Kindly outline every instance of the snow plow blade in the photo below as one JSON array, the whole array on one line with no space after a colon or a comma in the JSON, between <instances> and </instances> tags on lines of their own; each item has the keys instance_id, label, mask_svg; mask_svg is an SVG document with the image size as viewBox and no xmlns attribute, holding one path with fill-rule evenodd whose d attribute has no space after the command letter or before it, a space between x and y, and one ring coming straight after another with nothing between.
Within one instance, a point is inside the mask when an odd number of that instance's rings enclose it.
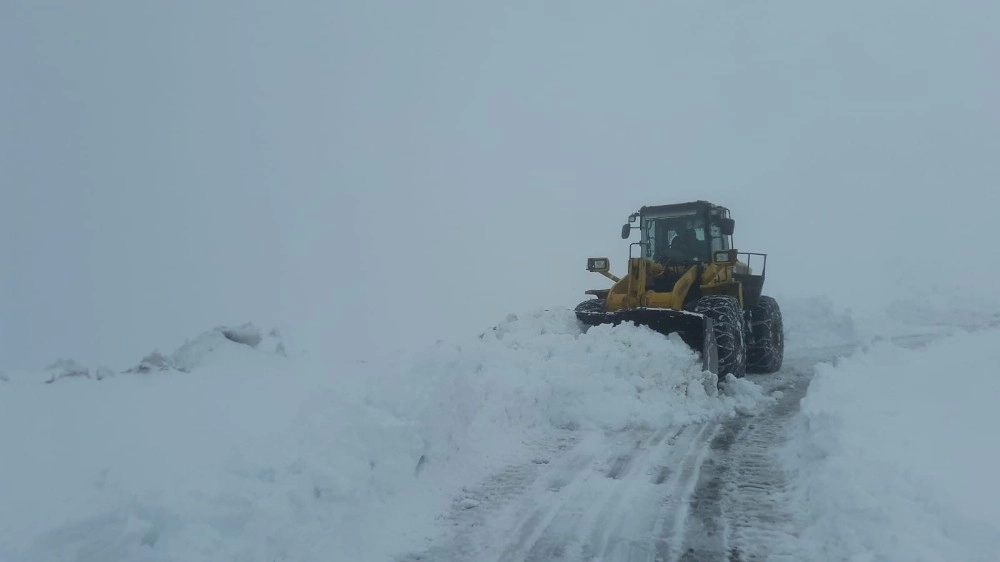
<instances>
[{"instance_id":1,"label":"snow plow blade","mask_svg":"<svg viewBox=\"0 0 1000 562\"><path fill-rule=\"evenodd\" d=\"M663 335L676 334L690 347L701 355L703 369L718 375L718 351L715 339L712 319L696 313L667 309L645 308L628 309L611 312L587 310L588 307L580 306L576 311L577 318L586 325L593 326L604 324L618 325L624 322L631 322L637 325L646 326Z\"/></svg>"}]
</instances>

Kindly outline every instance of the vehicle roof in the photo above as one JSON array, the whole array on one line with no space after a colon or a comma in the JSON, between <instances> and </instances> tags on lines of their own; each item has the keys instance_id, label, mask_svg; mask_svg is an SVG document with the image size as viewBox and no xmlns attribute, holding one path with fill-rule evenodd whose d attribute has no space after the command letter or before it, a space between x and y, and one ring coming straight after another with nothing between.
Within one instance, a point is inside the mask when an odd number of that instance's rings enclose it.
<instances>
[{"instance_id":1,"label":"vehicle roof","mask_svg":"<svg viewBox=\"0 0 1000 562\"><path fill-rule=\"evenodd\" d=\"M652 206L644 206L637 212L641 215L668 212L682 212L702 210L712 210L716 209L728 211L725 207L708 202L708 201L699 200L691 202Z\"/></svg>"}]
</instances>

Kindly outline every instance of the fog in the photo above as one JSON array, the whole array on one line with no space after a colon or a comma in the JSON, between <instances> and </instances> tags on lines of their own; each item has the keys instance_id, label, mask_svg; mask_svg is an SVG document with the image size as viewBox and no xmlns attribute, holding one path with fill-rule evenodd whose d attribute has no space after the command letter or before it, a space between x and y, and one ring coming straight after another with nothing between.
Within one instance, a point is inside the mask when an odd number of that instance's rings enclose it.
<instances>
[{"instance_id":1,"label":"fog","mask_svg":"<svg viewBox=\"0 0 1000 562\"><path fill-rule=\"evenodd\" d=\"M629 251L617 232L639 206L705 199L732 209L739 249L769 253L767 292L776 296L825 295L845 307L876 308L905 290L965 290L995 297L996 251L992 245L1000 170L1000 4L992 2L858 1L591 2L197 2L147 3L101 0L92 2L5 2L0 10L0 367L35 368L62 356L120 369L156 347L166 351L212 326L249 321L281 329L294 347L354 359L473 336L511 313L577 304L586 289L606 287L606 280L583 270L587 256L608 256L620 272Z\"/></svg>"}]
</instances>

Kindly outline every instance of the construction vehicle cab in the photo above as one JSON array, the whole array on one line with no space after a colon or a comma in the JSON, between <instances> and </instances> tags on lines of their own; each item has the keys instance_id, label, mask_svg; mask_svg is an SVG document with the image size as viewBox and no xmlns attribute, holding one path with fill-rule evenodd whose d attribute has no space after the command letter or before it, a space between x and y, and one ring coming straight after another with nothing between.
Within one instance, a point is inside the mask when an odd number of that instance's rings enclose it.
<instances>
[{"instance_id":1,"label":"construction vehicle cab","mask_svg":"<svg viewBox=\"0 0 1000 562\"><path fill-rule=\"evenodd\" d=\"M645 257L658 262L710 262L714 252L732 249L732 236L734 229L734 222L726 208L701 201L690 203L643 207L630 217L630 222L622 227L623 238L629 238L634 227L641 233L640 246L644 249ZM635 227L636 218L639 224Z\"/></svg>"},{"instance_id":2,"label":"construction vehicle cab","mask_svg":"<svg viewBox=\"0 0 1000 562\"><path fill-rule=\"evenodd\" d=\"M639 241L629 244L628 270L624 278L612 275L609 258L589 258L587 270L603 274L614 283L611 288L586 291L597 298L582 302L576 309L577 317L586 325L629 322L645 325L664 334L676 333L687 343L702 354L704 367L710 371L741 376L747 371L772 372L780 368L783 352L783 331L779 309L774 299L761 295L766 269L766 254L739 252L733 246L734 222L728 209L705 201L641 207L622 228L622 238L630 238L633 230L640 230ZM759 273L754 272L750 261L761 268Z\"/></svg>"}]
</instances>

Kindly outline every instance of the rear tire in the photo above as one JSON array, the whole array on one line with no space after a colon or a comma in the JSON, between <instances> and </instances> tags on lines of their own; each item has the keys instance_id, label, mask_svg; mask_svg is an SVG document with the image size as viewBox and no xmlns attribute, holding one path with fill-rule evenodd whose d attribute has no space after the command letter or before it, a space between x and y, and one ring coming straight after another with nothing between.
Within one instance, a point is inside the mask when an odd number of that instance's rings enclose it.
<instances>
[{"instance_id":1,"label":"rear tire","mask_svg":"<svg viewBox=\"0 0 1000 562\"><path fill-rule=\"evenodd\" d=\"M700 298L695 307L695 312L713 320L713 330L718 351L718 373L721 377L727 374L732 374L737 377L742 377L746 374L747 358L747 352L744 334L744 327L743 314L737 299L729 296L712 295Z\"/></svg>"},{"instance_id":2,"label":"rear tire","mask_svg":"<svg viewBox=\"0 0 1000 562\"><path fill-rule=\"evenodd\" d=\"M761 296L757 304L750 309L750 328L753 341L748 350L748 371L755 373L773 373L779 371L783 362L783 349L784 345L782 316L778 304L774 298L766 296Z\"/></svg>"}]
</instances>

